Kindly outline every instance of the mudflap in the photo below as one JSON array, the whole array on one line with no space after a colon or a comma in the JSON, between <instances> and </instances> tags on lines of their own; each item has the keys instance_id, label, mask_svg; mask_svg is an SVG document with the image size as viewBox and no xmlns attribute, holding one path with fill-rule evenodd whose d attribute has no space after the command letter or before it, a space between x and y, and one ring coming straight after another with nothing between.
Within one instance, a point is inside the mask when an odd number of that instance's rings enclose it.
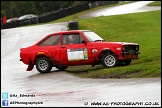
<instances>
[{"instance_id":1,"label":"mudflap","mask_svg":"<svg viewBox=\"0 0 162 108\"><path fill-rule=\"evenodd\" d=\"M32 64L28 65L28 69L27 67L26 71L31 71L33 69L34 65L30 65Z\"/></svg>"},{"instance_id":2,"label":"mudflap","mask_svg":"<svg viewBox=\"0 0 162 108\"><path fill-rule=\"evenodd\" d=\"M31 60L29 58L29 64L27 69L25 70L27 71L31 71L33 69L34 65L33 65Z\"/></svg>"},{"instance_id":3,"label":"mudflap","mask_svg":"<svg viewBox=\"0 0 162 108\"><path fill-rule=\"evenodd\" d=\"M95 66L97 61L95 55L94 57L94 61L92 65L93 68Z\"/></svg>"}]
</instances>

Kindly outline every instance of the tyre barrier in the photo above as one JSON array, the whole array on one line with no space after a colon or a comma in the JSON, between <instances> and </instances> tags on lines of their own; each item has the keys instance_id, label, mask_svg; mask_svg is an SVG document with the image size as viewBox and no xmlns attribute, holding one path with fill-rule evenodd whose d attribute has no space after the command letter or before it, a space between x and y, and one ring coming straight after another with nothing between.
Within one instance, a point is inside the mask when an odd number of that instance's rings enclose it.
<instances>
[{"instance_id":1,"label":"tyre barrier","mask_svg":"<svg viewBox=\"0 0 162 108\"><path fill-rule=\"evenodd\" d=\"M70 30L78 30L79 28L79 23L77 19L73 19L75 20L70 20L68 24L69 31Z\"/></svg>"}]
</instances>

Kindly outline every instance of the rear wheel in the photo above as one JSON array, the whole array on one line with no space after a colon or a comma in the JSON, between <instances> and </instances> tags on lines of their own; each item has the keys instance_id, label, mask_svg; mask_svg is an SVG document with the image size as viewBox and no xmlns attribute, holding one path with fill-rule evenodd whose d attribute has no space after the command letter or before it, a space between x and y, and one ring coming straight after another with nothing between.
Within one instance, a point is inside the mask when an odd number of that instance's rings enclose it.
<instances>
[{"instance_id":1,"label":"rear wheel","mask_svg":"<svg viewBox=\"0 0 162 108\"><path fill-rule=\"evenodd\" d=\"M102 58L101 62L104 68L105 67L106 68L113 67L117 66L118 62L118 60L115 54L105 54Z\"/></svg>"},{"instance_id":2,"label":"rear wheel","mask_svg":"<svg viewBox=\"0 0 162 108\"><path fill-rule=\"evenodd\" d=\"M50 60L46 57L43 57L39 58L36 62L36 66L37 70L41 73L47 73L51 71L52 67Z\"/></svg>"},{"instance_id":3,"label":"rear wheel","mask_svg":"<svg viewBox=\"0 0 162 108\"><path fill-rule=\"evenodd\" d=\"M64 70L69 67L67 66L54 66L59 70Z\"/></svg>"}]
</instances>

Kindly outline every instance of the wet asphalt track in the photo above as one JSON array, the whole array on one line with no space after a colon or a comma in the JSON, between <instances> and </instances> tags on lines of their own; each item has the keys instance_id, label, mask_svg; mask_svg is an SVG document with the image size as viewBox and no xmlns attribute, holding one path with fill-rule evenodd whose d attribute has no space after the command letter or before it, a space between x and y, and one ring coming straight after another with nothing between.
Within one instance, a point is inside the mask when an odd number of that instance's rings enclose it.
<instances>
[{"instance_id":1,"label":"wet asphalt track","mask_svg":"<svg viewBox=\"0 0 162 108\"><path fill-rule=\"evenodd\" d=\"M116 107L123 106L127 107L134 106L161 106L161 78L147 78L141 79L143 78L131 79L88 79L80 78L70 75L63 71L60 72L53 68L51 73L45 74L40 74L35 68L30 72L25 71L28 66L19 61L20 57L19 56L19 48L26 47L35 43L46 35L52 32L59 31L62 29L66 29L67 22L63 22L61 23L49 24L29 27L25 27L8 29L1 30L1 94L7 92L9 95L7 100L10 102L24 102L22 103L28 102L28 105L22 104L9 104L9 106L19 107L20 106L38 106L42 107L47 106L57 107L62 106L68 106L66 107L72 106L76 107L79 106L84 107L89 106L98 107L105 107L103 106L110 107L114 106ZM29 97L20 97L20 95L32 95ZM36 104L31 105L31 102L39 102L39 105L35 103ZM1 95L1 100L4 100ZM2 101L1 104L2 107Z\"/></svg>"},{"instance_id":2,"label":"wet asphalt track","mask_svg":"<svg viewBox=\"0 0 162 108\"><path fill-rule=\"evenodd\" d=\"M79 18L83 19L86 18L96 17L105 16L110 16L115 15L126 14L140 12L153 11L162 9L161 8L161 6L145 6L148 4L154 2L152 1L137 1L139 2L135 2L131 3L118 6L115 6L107 8L100 9L89 12L85 14L80 15Z\"/></svg>"}]
</instances>

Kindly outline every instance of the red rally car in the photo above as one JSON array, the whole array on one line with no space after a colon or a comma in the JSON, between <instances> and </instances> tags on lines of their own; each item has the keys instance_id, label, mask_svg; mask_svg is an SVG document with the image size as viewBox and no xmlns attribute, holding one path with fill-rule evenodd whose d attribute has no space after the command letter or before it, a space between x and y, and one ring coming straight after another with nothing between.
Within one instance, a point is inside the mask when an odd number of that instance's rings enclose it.
<instances>
[{"instance_id":1,"label":"red rally car","mask_svg":"<svg viewBox=\"0 0 162 108\"><path fill-rule=\"evenodd\" d=\"M40 73L45 73L50 72L53 66L60 70L65 70L68 66L81 65L90 65L94 66L98 64L102 64L104 68L119 66L119 65L126 66L130 64L133 58L134 59L138 59L138 54L140 54L139 50L139 46L137 43L119 42L107 42L94 32L90 30L71 30L67 31L62 31L53 33L48 35L41 40L35 44L29 47L20 49L20 59L24 64L28 65L27 71L31 71L33 68L35 64L37 69Z\"/></svg>"}]
</instances>

